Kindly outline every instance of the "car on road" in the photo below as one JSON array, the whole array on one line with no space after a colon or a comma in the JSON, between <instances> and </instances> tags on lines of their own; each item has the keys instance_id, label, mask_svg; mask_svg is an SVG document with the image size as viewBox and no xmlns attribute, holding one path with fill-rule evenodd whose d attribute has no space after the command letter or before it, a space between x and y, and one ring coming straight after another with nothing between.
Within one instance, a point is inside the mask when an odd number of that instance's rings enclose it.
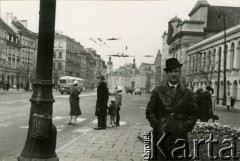
<instances>
[{"instance_id":1,"label":"car on road","mask_svg":"<svg viewBox=\"0 0 240 161\"><path fill-rule=\"evenodd\" d=\"M126 87L125 90L126 90L126 94L130 93L133 94L133 88L129 87Z\"/></svg>"},{"instance_id":2,"label":"car on road","mask_svg":"<svg viewBox=\"0 0 240 161\"><path fill-rule=\"evenodd\" d=\"M140 88L136 88L134 93L136 94L134 95L139 94L141 95L142 92Z\"/></svg>"}]
</instances>

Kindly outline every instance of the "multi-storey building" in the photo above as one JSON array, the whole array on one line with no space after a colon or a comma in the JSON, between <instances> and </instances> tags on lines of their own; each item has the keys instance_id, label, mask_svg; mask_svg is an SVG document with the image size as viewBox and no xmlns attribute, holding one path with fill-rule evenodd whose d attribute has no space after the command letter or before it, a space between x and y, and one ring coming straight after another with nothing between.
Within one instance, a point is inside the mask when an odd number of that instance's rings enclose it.
<instances>
[{"instance_id":1,"label":"multi-storey building","mask_svg":"<svg viewBox=\"0 0 240 161\"><path fill-rule=\"evenodd\" d=\"M160 85L162 78L162 55L160 51L159 49L156 57L154 61L155 68L156 74L156 86L159 85Z\"/></svg>"},{"instance_id":2,"label":"multi-storey building","mask_svg":"<svg viewBox=\"0 0 240 161\"><path fill-rule=\"evenodd\" d=\"M53 65L53 75L55 84L56 86L56 82L60 76L70 76L81 77L80 72L81 74L81 62L85 63L85 61L80 59L82 58L80 57L86 57L80 53L84 52L83 51L83 46L78 42L71 38L67 36L56 32L55 34L54 45Z\"/></svg>"},{"instance_id":3,"label":"multi-storey building","mask_svg":"<svg viewBox=\"0 0 240 161\"><path fill-rule=\"evenodd\" d=\"M124 90L126 86L127 87L131 87L132 85L132 77L130 73L126 71L123 71L119 72L113 72L107 75L109 76L107 78L108 86L110 89L114 89L118 86L121 86Z\"/></svg>"},{"instance_id":4,"label":"multi-storey building","mask_svg":"<svg viewBox=\"0 0 240 161\"><path fill-rule=\"evenodd\" d=\"M15 16L15 18L11 21L11 28L16 32L20 42L20 53L19 58L20 56L20 61L17 68L16 73L16 81L21 84L25 83L29 84L28 83L32 82L33 79L35 79L36 71L37 51L37 41L38 39L37 34L27 29L27 21L24 20L18 21Z\"/></svg>"},{"instance_id":5,"label":"multi-storey building","mask_svg":"<svg viewBox=\"0 0 240 161\"><path fill-rule=\"evenodd\" d=\"M183 65L183 73L186 77L187 83L195 90L198 88L205 88L208 84L215 88L215 93L219 93L219 97L222 98L223 94L223 64L224 38L223 25L224 27L223 16L225 17L226 37L226 52L227 56L226 60L227 64L227 83L226 90L230 92L235 98L240 99L239 82L238 76L239 46L240 46L239 33L240 25L239 27L240 7L218 6L211 6L207 1L199 0L189 14L191 20L186 20L182 22L179 18L174 18L170 20L168 28L168 37L167 42L169 46L169 56L178 58ZM218 16L220 9L224 14L224 15ZM220 81L217 80L218 72L220 73ZM218 83L221 88L217 89ZM219 66L221 70L217 70Z\"/></svg>"},{"instance_id":6,"label":"multi-storey building","mask_svg":"<svg viewBox=\"0 0 240 161\"><path fill-rule=\"evenodd\" d=\"M86 50L85 48L86 56L86 87L89 88L93 88L97 87L97 76L102 75L106 76L107 67L104 60L101 59L100 55L97 54L95 50L91 48L87 48Z\"/></svg>"},{"instance_id":7,"label":"multi-storey building","mask_svg":"<svg viewBox=\"0 0 240 161\"><path fill-rule=\"evenodd\" d=\"M188 48L189 61L188 65L189 71L189 76L192 80L194 87L194 91L198 88L204 88L208 85L210 85L214 88L217 94L218 88L217 90L218 78L218 71L220 66L220 79L219 94L219 98L223 98L223 82L224 60L224 33L223 31L210 37ZM240 80L239 82L240 69L240 24L230 28L226 30L226 76L227 74L226 81L226 91L239 100L240 98Z\"/></svg>"},{"instance_id":8,"label":"multi-storey building","mask_svg":"<svg viewBox=\"0 0 240 161\"><path fill-rule=\"evenodd\" d=\"M9 82L10 84L10 86L16 85L17 81L17 74L18 76L17 70L19 69L20 65L24 65L20 62L22 61L20 51L20 42L18 38L16 33L0 18L0 65L0 70L1 84L4 82Z\"/></svg>"}]
</instances>

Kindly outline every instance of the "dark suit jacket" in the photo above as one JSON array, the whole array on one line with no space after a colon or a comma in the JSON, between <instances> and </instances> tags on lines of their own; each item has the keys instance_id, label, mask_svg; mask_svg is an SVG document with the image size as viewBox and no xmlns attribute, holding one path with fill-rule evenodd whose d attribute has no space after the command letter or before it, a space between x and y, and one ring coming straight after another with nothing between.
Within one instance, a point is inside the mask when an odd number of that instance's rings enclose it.
<instances>
[{"instance_id":1,"label":"dark suit jacket","mask_svg":"<svg viewBox=\"0 0 240 161\"><path fill-rule=\"evenodd\" d=\"M212 107L212 103L211 94L207 91L206 91L202 93L201 96L201 105L199 110L200 112L199 111L200 115L200 119L206 121L212 117L213 113Z\"/></svg>"},{"instance_id":2,"label":"dark suit jacket","mask_svg":"<svg viewBox=\"0 0 240 161\"><path fill-rule=\"evenodd\" d=\"M107 109L108 105L107 107L108 102L109 94L107 86L105 82L101 82L101 84L100 82L97 88L97 95L96 108L95 115L98 116L107 116Z\"/></svg>"}]
</instances>

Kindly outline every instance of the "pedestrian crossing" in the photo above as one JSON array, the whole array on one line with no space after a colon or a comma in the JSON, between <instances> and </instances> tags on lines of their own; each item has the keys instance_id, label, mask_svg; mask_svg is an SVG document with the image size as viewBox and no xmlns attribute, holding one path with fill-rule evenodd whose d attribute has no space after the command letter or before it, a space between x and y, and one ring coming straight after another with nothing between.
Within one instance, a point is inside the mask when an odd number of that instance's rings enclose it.
<instances>
[{"instance_id":1,"label":"pedestrian crossing","mask_svg":"<svg viewBox=\"0 0 240 161\"><path fill-rule=\"evenodd\" d=\"M94 93L90 93L86 94L80 94L79 97L84 97L91 96L95 96L98 94ZM59 95L57 96L53 96L56 98L69 98L69 95Z\"/></svg>"},{"instance_id":2,"label":"pedestrian crossing","mask_svg":"<svg viewBox=\"0 0 240 161\"><path fill-rule=\"evenodd\" d=\"M93 123L94 125L98 123L97 119L96 119L92 121L92 125ZM119 121L120 125L126 125L126 122L120 121L120 123Z\"/></svg>"},{"instance_id":3,"label":"pedestrian crossing","mask_svg":"<svg viewBox=\"0 0 240 161\"><path fill-rule=\"evenodd\" d=\"M91 122L87 124L87 128L86 126L82 127L83 126L79 126L79 129L77 125L87 120L87 118L80 118L82 117L77 118L77 124L76 126L72 126L67 124L68 122L69 117L63 116L54 116L53 118L53 122L56 126L57 130L57 132L60 132L67 128L71 127L73 128L72 132L75 133L81 133L90 132L88 131L93 130L93 126L94 124L94 128L98 122L98 120L96 119L92 120ZM12 123L4 123L4 120L1 120L0 126L0 130L2 128L13 127ZM21 126L17 126L17 128L22 129L27 129L30 127L27 125L19 125ZM127 122L121 121L120 122L120 126L122 126L127 124ZM24 116L27 114L16 114L19 116ZM65 123L63 125L61 120L64 120ZM59 123L60 120L60 125ZM137 122L136 124L138 124Z\"/></svg>"},{"instance_id":4,"label":"pedestrian crossing","mask_svg":"<svg viewBox=\"0 0 240 161\"><path fill-rule=\"evenodd\" d=\"M19 100L4 101L0 101L0 105L5 105L3 104L7 105L10 105L22 103L30 103L29 99L21 99Z\"/></svg>"}]
</instances>

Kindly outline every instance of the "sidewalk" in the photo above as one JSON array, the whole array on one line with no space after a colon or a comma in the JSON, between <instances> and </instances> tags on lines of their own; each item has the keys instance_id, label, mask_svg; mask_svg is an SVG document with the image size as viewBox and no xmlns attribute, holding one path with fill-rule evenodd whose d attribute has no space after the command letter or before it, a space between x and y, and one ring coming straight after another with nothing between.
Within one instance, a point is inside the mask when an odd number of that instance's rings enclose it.
<instances>
[{"instance_id":1,"label":"sidewalk","mask_svg":"<svg viewBox=\"0 0 240 161\"><path fill-rule=\"evenodd\" d=\"M151 130L150 125L122 125L124 126L108 128L104 130L95 130L91 129L90 131L84 133L74 140L56 150L58 156L61 161L120 161L143 161L142 154L143 156L143 144L137 137L142 134L145 130L146 132Z\"/></svg>"},{"instance_id":2,"label":"sidewalk","mask_svg":"<svg viewBox=\"0 0 240 161\"><path fill-rule=\"evenodd\" d=\"M7 91L2 90L4 89L0 89L0 94L8 94L21 93L26 92L24 89L20 88L18 92L18 90L13 88L9 88L9 90Z\"/></svg>"},{"instance_id":3,"label":"sidewalk","mask_svg":"<svg viewBox=\"0 0 240 161\"><path fill-rule=\"evenodd\" d=\"M234 108L232 109L230 106L230 110L232 110L240 111L240 101L236 101L235 105L234 103ZM227 106L223 106L221 101L220 100L219 105L216 105L216 109L227 109Z\"/></svg>"}]
</instances>

